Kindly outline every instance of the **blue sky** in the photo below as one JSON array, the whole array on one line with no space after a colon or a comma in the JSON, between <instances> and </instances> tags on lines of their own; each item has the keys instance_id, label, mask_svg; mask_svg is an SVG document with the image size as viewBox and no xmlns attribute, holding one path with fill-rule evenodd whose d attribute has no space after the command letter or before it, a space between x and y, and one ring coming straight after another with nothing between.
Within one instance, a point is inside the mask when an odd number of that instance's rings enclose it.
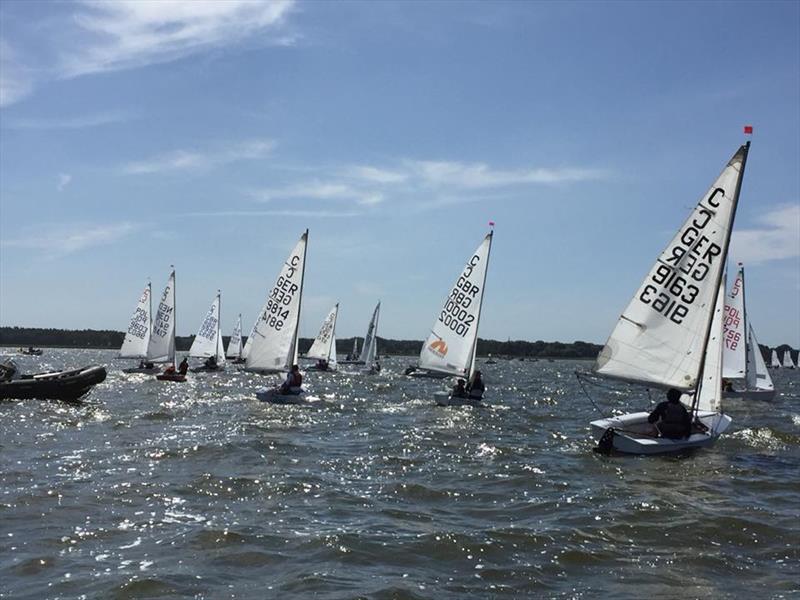
<instances>
[{"instance_id":1,"label":"blue sky","mask_svg":"<svg viewBox=\"0 0 800 600\"><path fill-rule=\"evenodd\" d=\"M800 2L607 3L127 2L3 2L0 6L0 324L124 330L145 280L162 289L171 263L178 269L178 333L195 333L218 287L223 291L223 325L228 334L239 311L248 330L286 255L304 229L311 229L301 334L313 336L333 303L341 302L338 336L363 335L375 301L382 299L381 335L424 340L452 281L493 220L497 222L480 335L488 338L603 342L652 263L741 142L744 123L756 127L736 222L733 257L746 263L748 313L762 344L800 343Z\"/></svg>"}]
</instances>

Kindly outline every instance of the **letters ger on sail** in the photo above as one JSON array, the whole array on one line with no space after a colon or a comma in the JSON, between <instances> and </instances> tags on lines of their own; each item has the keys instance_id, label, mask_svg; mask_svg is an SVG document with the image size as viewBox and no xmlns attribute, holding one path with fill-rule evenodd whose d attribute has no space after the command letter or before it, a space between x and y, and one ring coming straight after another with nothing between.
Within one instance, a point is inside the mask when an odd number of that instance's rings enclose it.
<instances>
[{"instance_id":1,"label":"letters ger on sail","mask_svg":"<svg viewBox=\"0 0 800 600\"><path fill-rule=\"evenodd\" d=\"M595 371L604 376L688 391L697 385L706 335L715 303L718 283L721 276L737 200L738 186L747 147L742 145L658 259L623 313L596 362Z\"/></svg>"}]
</instances>

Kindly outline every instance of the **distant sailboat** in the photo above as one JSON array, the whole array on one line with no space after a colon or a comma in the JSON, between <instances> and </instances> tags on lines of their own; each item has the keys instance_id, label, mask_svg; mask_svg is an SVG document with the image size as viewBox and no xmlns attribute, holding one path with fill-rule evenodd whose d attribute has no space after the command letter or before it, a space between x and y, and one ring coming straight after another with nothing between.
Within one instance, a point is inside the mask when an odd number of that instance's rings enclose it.
<instances>
[{"instance_id":1,"label":"distant sailboat","mask_svg":"<svg viewBox=\"0 0 800 600\"><path fill-rule=\"evenodd\" d=\"M246 345L250 346L246 358L246 371L262 373L276 373L285 372L297 363L298 353L299 321L301 306L308 235L306 230L283 265L275 284L270 291ZM302 401L302 395L284 394L276 389L258 390L256 395L260 400L281 403L297 403Z\"/></svg>"},{"instance_id":2,"label":"distant sailboat","mask_svg":"<svg viewBox=\"0 0 800 600\"><path fill-rule=\"evenodd\" d=\"M378 359L378 328L381 302L379 301L375 307L362 350L361 358L365 367L365 371L369 374L376 374L380 372L381 368Z\"/></svg>"},{"instance_id":3,"label":"distant sailboat","mask_svg":"<svg viewBox=\"0 0 800 600\"><path fill-rule=\"evenodd\" d=\"M784 351L783 358L783 368L793 369L797 367L796 366L791 356L791 351L788 349Z\"/></svg>"},{"instance_id":4,"label":"distant sailboat","mask_svg":"<svg viewBox=\"0 0 800 600\"><path fill-rule=\"evenodd\" d=\"M221 329L221 293L219 290L203 321L193 342L189 352L190 357L207 359L203 366L193 369L194 372L207 371L216 371L224 368L225 358Z\"/></svg>"},{"instance_id":5,"label":"distant sailboat","mask_svg":"<svg viewBox=\"0 0 800 600\"><path fill-rule=\"evenodd\" d=\"M331 310L325 319L317 336L311 346L305 357L309 359L314 359L318 360L317 365L310 367L309 370L328 371L337 371L336 340L335 332L339 306L338 302Z\"/></svg>"},{"instance_id":6,"label":"distant sailboat","mask_svg":"<svg viewBox=\"0 0 800 600\"><path fill-rule=\"evenodd\" d=\"M353 347L352 358L340 362L340 364L349 364L364 365L369 350L368 347L371 342L371 338L376 330L377 323L377 319L376 315L379 310L380 302L379 302L369 322L367 332L365 336L363 345L360 354L358 351L358 338L354 338Z\"/></svg>"},{"instance_id":7,"label":"distant sailboat","mask_svg":"<svg viewBox=\"0 0 800 600\"><path fill-rule=\"evenodd\" d=\"M174 267L161 297L154 320L148 347L148 357L150 361L157 363L172 363L172 372L157 375L157 379L164 381L185 382L185 376L174 372L176 365L175 359L176 345L176 277Z\"/></svg>"},{"instance_id":8,"label":"distant sailboat","mask_svg":"<svg viewBox=\"0 0 800 600\"><path fill-rule=\"evenodd\" d=\"M752 327L748 320L746 307L744 269L740 263L738 272L729 292L726 294L724 312L724 326L725 334L723 350L723 365L722 376L727 381L723 389L723 398L736 398L770 400L775 396L774 386L768 373Z\"/></svg>"},{"instance_id":9,"label":"distant sailboat","mask_svg":"<svg viewBox=\"0 0 800 600\"><path fill-rule=\"evenodd\" d=\"M226 357L233 360L234 363L238 363L242 362L242 340L241 333L242 329L241 320L241 314L239 314L234 330L230 338L226 353Z\"/></svg>"},{"instance_id":10,"label":"distant sailboat","mask_svg":"<svg viewBox=\"0 0 800 600\"><path fill-rule=\"evenodd\" d=\"M657 436L646 412L632 413L591 422L600 450L637 454L658 454L711 445L730 425L732 419L721 412L724 290L723 273L750 142L738 150L656 262L623 313L596 361L594 372L601 376L653 387L676 389L684 393L692 418L692 428L688 437L677 439Z\"/></svg>"},{"instance_id":11,"label":"distant sailboat","mask_svg":"<svg viewBox=\"0 0 800 600\"><path fill-rule=\"evenodd\" d=\"M774 349L772 349L771 354L771 361L770 368L779 368L782 366L780 361L778 357L777 351Z\"/></svg>"},{"instance_id":12,"label":"distant sailboat","mask_svg":"<svg viewBox=\"0 0 800 600\"><path fill-rule=\"evenodd\" d=\"M122 359L140 359L140 366L123 369L124 373L145 373L152 374L158 372L160 368L146 365L150 362L148 355L148 350L152 324L152 294L150 281L148 282L141 295L131 319L122 345L118 357Z\"/></svg>"}]
</instances>

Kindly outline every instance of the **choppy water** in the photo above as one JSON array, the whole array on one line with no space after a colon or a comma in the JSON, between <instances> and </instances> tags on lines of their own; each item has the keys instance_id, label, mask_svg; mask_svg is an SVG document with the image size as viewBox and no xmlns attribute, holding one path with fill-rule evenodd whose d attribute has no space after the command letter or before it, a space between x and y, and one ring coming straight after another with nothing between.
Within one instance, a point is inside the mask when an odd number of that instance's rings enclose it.
<instances>
[{"instance_id":1,"label":"choppy water","mask_svg":"<svg viewBox=\"0 0 800 600\"><path fill-rule=\"evenodd\" d=\"M0 596L10 598L134 598L157 597L236 598L461 598L528 597L608 598L727 597L784 598L800 595L800 371L773 373L779 393L773 403L728 401L725 409L734 419L732 429L714 448L681 458L604 457L592 453L587 421L598 416L572 376L576 361L505 362L483 367L493 408L436 408L430 398L443 382L406 379L399 374L410 359L388 359L381 377L308 374L308 387L322 399L313 407L271 406L255 401L253 390L271 379L230 370L225 374L199 374L183 385L158 382L147 376L122 374L110 351L48 350L43 358L17 357L24 370L108 363L109 378L95 389L84 408L37 401L0 404ZM623 388L593 390L605 406L645 408L648 398Z\"/></svg>"}]
</instances>

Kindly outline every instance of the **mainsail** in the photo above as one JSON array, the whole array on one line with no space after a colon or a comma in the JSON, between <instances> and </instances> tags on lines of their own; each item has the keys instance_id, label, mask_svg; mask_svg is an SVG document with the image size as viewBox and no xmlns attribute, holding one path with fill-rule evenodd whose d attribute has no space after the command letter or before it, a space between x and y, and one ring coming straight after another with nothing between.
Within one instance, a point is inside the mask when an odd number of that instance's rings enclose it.
<instances>
[{"instance_id":1,"label":"mainsail","mask_svg":"<svg viewBox=\"0 0 800 600\"><path fill-rule=\"evenodd\" d=\"M335 330L339 304L337 303L331 310L326 317L317 336L305 357L309 358L328 361L330 365L332 355L334 364L336 359L335 338Z\"/></svg>"},{"instance_id":2,"label":"mainsail","mask_svg":"<svg viewBox=\"0 0 800 600\"><path fill-rule=\"evenodd\" d=\"M220 335L220 292L218 292L204 319L189 351L189 356L201 358L217 357L219 353L219 347L221 342Z\"/></svg>"},{"instance_id":3,"label":"mainsail","mask_svg":"<svg viewBox=\"0 0 800 600\"><path fill-rule=\"evenodd\" d=\"M771 365L769 365L773 368L777 368L781 367L781 363L778 357L778 355L776 349L772 349L771 356Z\"/></svg>"},{"instance_id":4,"label":"mainsail","mask_svg":"<svg viewBox=\"0 0 800 600\"><path fill-rule=\"evenodd\" d=\"M753 362L755 363L754 376L755 381L753 387L762 390L774 390L774 385L768 371L752 326L749 326L749 346L753 354ZM748 371L748 380L750 376L750 371ZM751 387L749 380L748 387Z\"/></svg>"},{"instance_id":5,"label":"mainsail","mask_svg":"<svg viewBox=\"0 0 800 600\"><path fill-rule=\"evenodd\" d=\"M148 353L148 348L151 332L151 315L152 309L151 288L151 284L148 282L140 298L136 308L132 316L122 345L119 354L119 358L146 358Z\"/></svg>"},{"instance_id":6,"label":"mainsail","mask_svg":"<svg viewBox=\"0 0 800 600\"><path fill-rule=\"evenodd\" d=\"M783 368L795 368L795 365L791 356L791 352L788 349L784 351L783 358Z\"/></svg>"},{"instance_id":7,"label":"mainsail","mask_svg":"<svg viewBox=\"0 0 800 600\"><path fill-rule=\"evenodd\" d=\"M727 379L745 379L747 372L747 338L746 333L747 329L744 296L744 276L743 269L740 265L738 273L725 299L724 318L724 324L725 334L723 352L723 376Z\"/></svg>"},{"instance_id":8,"label":"mainsail","mask_svg":"<svg viewBox=\"0 0 800 600\"><path fill-rule=\"evenodd\" d=\"M596 362L594 369L598 374L629 381L687 391L696 387L701 372L706 343L726 257L749 146L749 142L738 150L656 262L623 313Z\"/></svg>"},{"instance_id":9,"label":"mainsail","mask_svg":"<svg viewBox=\"0 0 800 600\"><path fill-rule=\"evenodd\" d=\"M226 354L230 358L240 358L242 354L241 321L241 314L239 314L234 330L230 338Z\"/></svg>"},{"instance_id":10,"label":"mainsail","mask_svg":"<svg viewBox=\"0 0 800 600\"><path fill-rule=\"evenodd\" d=\"M246 367L247 371L272 372L279 372L287 369L297 362L297 343L308 233L307 229L286 260L258 318L251 337L247 342L250 346L246 359Z\"/></svg>"},{"instance_id":11,"label":"mainsail","mask_svg":"<svg viewBox=\"0 0 800 600\"><path fill-rule=\"evenodd\" d=\"M173 269L161 297L153 323L152 330L148 346L147 359L153 362L175 362L176 302L175 287L176 277Z\"/></svg>"},{"instance_id":12,"label":"mainsail","mask_svg":"<svg viewBox=\"0 0 800 600\"><path fill-rule=\"evenodd\" d=\"M377 334L377 326L380 307L380 300L373 311L373 312L363 344L360 356L358 361L366 364L367 358L370 351L370 347L373 343L374 339Z\"/></svg>"},{"instance_id":13,"label":"mainsail","mask_svg":"<svg viewBox=\"0 0 800 600\"><path fill-rule=\"evenodd\" d=\"M420 353L419 366L424 369L462 377L471 377L474 367L478 330L491 247L493 232L489 232L470 258L452 288Z\"/></svg>"}]
</instances>

